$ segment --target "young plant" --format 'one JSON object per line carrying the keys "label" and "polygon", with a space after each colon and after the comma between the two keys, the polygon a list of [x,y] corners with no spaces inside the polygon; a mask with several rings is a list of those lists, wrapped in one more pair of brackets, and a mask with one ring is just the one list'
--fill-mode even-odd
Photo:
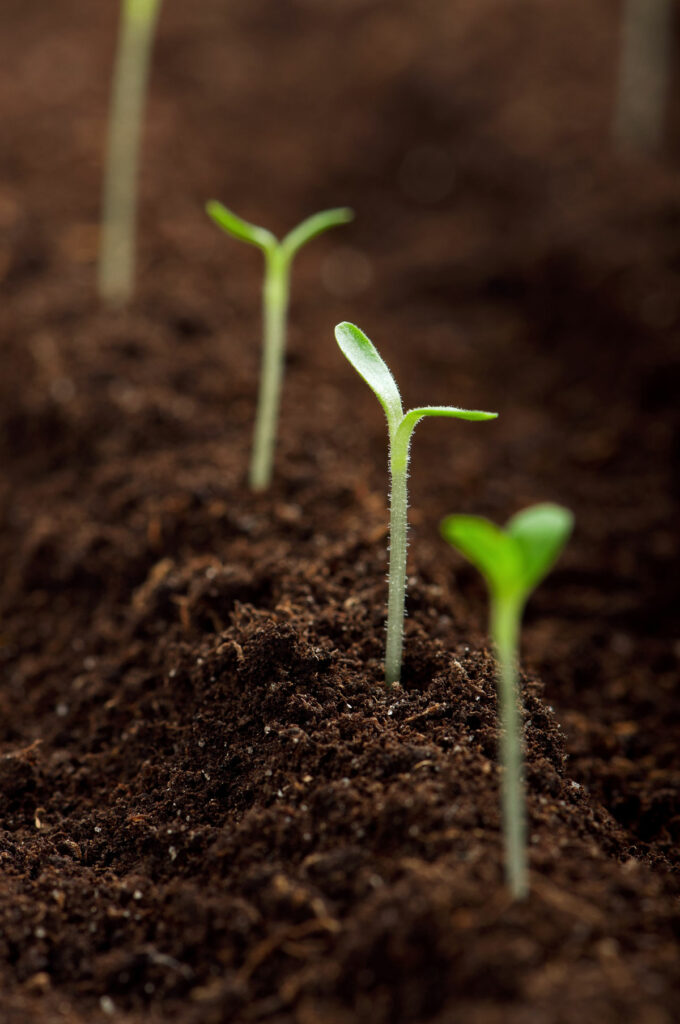
{"label": "young plant", "polygon": [[98,288],[101,299],[112,305],[122,305],[130,299],[134,288],[135,234],[139,145],[142,119],[154,32],[162,0],[122,0],[119,37],[115,62],[108,132],[107,159],[105,172],[98,274]]}
{"label": "young plant", "polygon": [[211,200],[206,205],[207,214],[226,232],[235,238],[261,248],[265,257],[265,276],[263,290],[263,355],[258,402],[249,477],[251,488],[256,491],[267,489],[271,479],[286,342],[286,325],[290,288],[290,268],[295,254],[311,239],[333,227],[347,223],[353,219],[353,211],[347,208],[335,208],[315,214],[304,220],[280,241],[269,231],[244,221],[217,201]]}
{"label": "young plant", "polygon": [[571,533],[573,522],[573,515],[561,506],[547,503],[533,506],[512,517],[503,530],[484,518],[453,514],[442,522],[441,531],[444,538],[474,564],[484,577],[490,593],[490,634],[497,653],[499,705],[501,724],[500,757],[502,772],[501,793],[506,879],[514,899],[524,898],[528,891],[526,840],[526,799],[523,772],[522,726],[520,721],[517,661],[519,631],[524,606],[530,594],[553,566]]}
{"label": "young plant", "polygon": [[390,446],[389,465],[391,482],[390,501],[390,541],[385,679],[388,687],[400,680],[401,672],[405,607],[407,548],[407,474],[411,439],[416,424],[423,418],[429,416],[451,417],[471,421],[482,421],[496,418],[496,413],[473,411],[447,406],[430,406],[412,409],[404,413],[398,389],[390,371],[367,336],[355,325],[345,322],[335,326],[335,336],[340,349],[358,373],[375,393],[386,414]]}

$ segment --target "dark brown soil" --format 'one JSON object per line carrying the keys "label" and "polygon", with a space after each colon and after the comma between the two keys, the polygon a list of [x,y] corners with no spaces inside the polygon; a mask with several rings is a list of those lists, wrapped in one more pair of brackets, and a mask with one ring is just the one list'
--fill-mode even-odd
{"label": "dark brown soil", "polygon": [[[680,782],[679,595],[680,187],[675,166],[613,154],[608,137],[616,50],[616,4],[528,1],[512,12],[499,0],[236,0],[166,1],[156,53],[143,169],[138,298],[126,314],[103,313],[92,296],[103,133],[117,5],[5,0],[0,18],[0,247],[2,371],[0,375],[0,1021],[333,1024],[615,1024],[673,1024],[680,1004]],[[503,887],[497,787],[495,690],[482,585],[438,538],[437,521],[449,511],[473,511],[502,520],[530,502],[551,498],[574,508],[578,529],[559,566],[530,603],[523,640],[532,878],[531,899],[512,906]],[[259,357],[259,257],[218,234],[201,210],[210,195],[279,231],[324,205],[353,204],[357,223],[319,241],[298,259],[276,481],[270,495],[254,497],[244,488]],[[407,404],[445,402],[500,410],[496,424],[427,423],[419,428],[413,452],[410,580],[404,685],[387,694],[381,682],[386,552],[386,433],[379,405],[336,350],[331,327],[349,317],[369,331],[402,383]]]}

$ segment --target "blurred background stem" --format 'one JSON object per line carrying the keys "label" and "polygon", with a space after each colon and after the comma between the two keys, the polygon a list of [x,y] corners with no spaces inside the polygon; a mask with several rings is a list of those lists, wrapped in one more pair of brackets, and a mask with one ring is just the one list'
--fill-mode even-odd
{"label": "blurred background stem", "polygon": [[108,305],[122,305],[129,301],[134,289],[136,212],[139,146],[144,105],[155,28],[162,0],[122,0],[119,37],[113,76],[112,94],[108,128],[107,158],[105,172],[98,277],[98,294]]}
{"label": "blurred background stem", "polygon": [[290,261],[280,245],[276,244],[265,251],[266,265],[263,293],[263,310],[264,338],[258,402],[249,478],[251,488],[256,491],[265,490],[271,482],[285,356],[287,315],[289,300]]}
{"label": "blurred background stem", "polygon": [[652,152],[662,148],[665,133],[671,74],[675,0],[624,0],[621,49],[614,127],[615,136],[621,148]]}

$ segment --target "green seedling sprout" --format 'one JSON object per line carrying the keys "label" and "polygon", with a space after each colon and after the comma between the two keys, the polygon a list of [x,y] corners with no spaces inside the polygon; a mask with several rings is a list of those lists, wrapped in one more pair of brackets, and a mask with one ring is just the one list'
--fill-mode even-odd
{"label": "green seedling sprout", "polygon": [[98,289],[100,297],[110,305],[123,305],[130,299],[134,286],[135,252],[135,233],[139,147],[143,111],[155,28],[162,0],[122,0],[120,29],[114,71],[108,135],[98,273]]}
{"label": "green seedling sprout", "polygon": [[405,606],[407,551],[407,481],[410,444],[414,428],[421,419],[429,416],[450,417],[472,421],[496,419],[497,414],[480,411],[471,411],[449,406],[431,406],[412,409],[404,413],[397,385],[390,371],[367,336],[355,325],[345,322],[336,326],[335,335],[340,349],[358,373],[375,393],[386,414],[390,447],[389,466],[391,483],[390,498],[390,540],[385,678],[388,687],[400,680],[401,673]]}
{"label": "green seedling sprout", "polygon": [[500,758],[502,769],[501,795],[506,879],[513,898],[522,899],[528,894],[528,879],[526,841],[526,799],[523,775],[523,749],[520,719],[517,659],[520,625],[524,606],[530,594],[551,569],[562,550],[572,530],[574,516],[566,509],[553,503],[534,505],[511,518],[503,530],[484,518],[453,514],[442,521],[441,531],[444,538],[476,566],[485,579],[490,593],[490,634],[497,653],[499,702],[501,725]]}
{"label": "green seedling sprout", "polygon": [[259,393],[249,477],[251,489],[258,491],[266,489],[271,482],[272,470],[286,343],[286,326],[290,289],[290,268],[296,253],[311,239],[333,227],[347,223],[354,218],[353,211],[348,208],[335,208],[315,214],[304,220],[280,241],[270,231],[244,221],[217,201],[211,200],[206,205],[207,213],[225,232],[262,250],[265,258],[265,275],[263,289],[263,353]]}

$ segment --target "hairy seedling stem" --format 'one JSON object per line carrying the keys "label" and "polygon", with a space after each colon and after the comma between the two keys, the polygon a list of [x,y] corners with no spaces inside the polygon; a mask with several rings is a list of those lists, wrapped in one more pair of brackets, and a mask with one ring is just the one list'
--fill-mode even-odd
{"label": "hairy seedling stem", "polygon": [[375,393],[386,414],[390,447],[389,464],[391,485],[390,496],[390,541],[385,679],[388,687],[399,681],[401,676],[405,606],[407,553],[407,479],[411,438],[416,425],[422,419],[429,416],[448,417],[472,421],[495,419],[497,414],[445,406],[415,408],[404,413],[397,385],[390,371],[367,336],[355,325],[345,322],[335,326],[336,340],[344,355]]}

